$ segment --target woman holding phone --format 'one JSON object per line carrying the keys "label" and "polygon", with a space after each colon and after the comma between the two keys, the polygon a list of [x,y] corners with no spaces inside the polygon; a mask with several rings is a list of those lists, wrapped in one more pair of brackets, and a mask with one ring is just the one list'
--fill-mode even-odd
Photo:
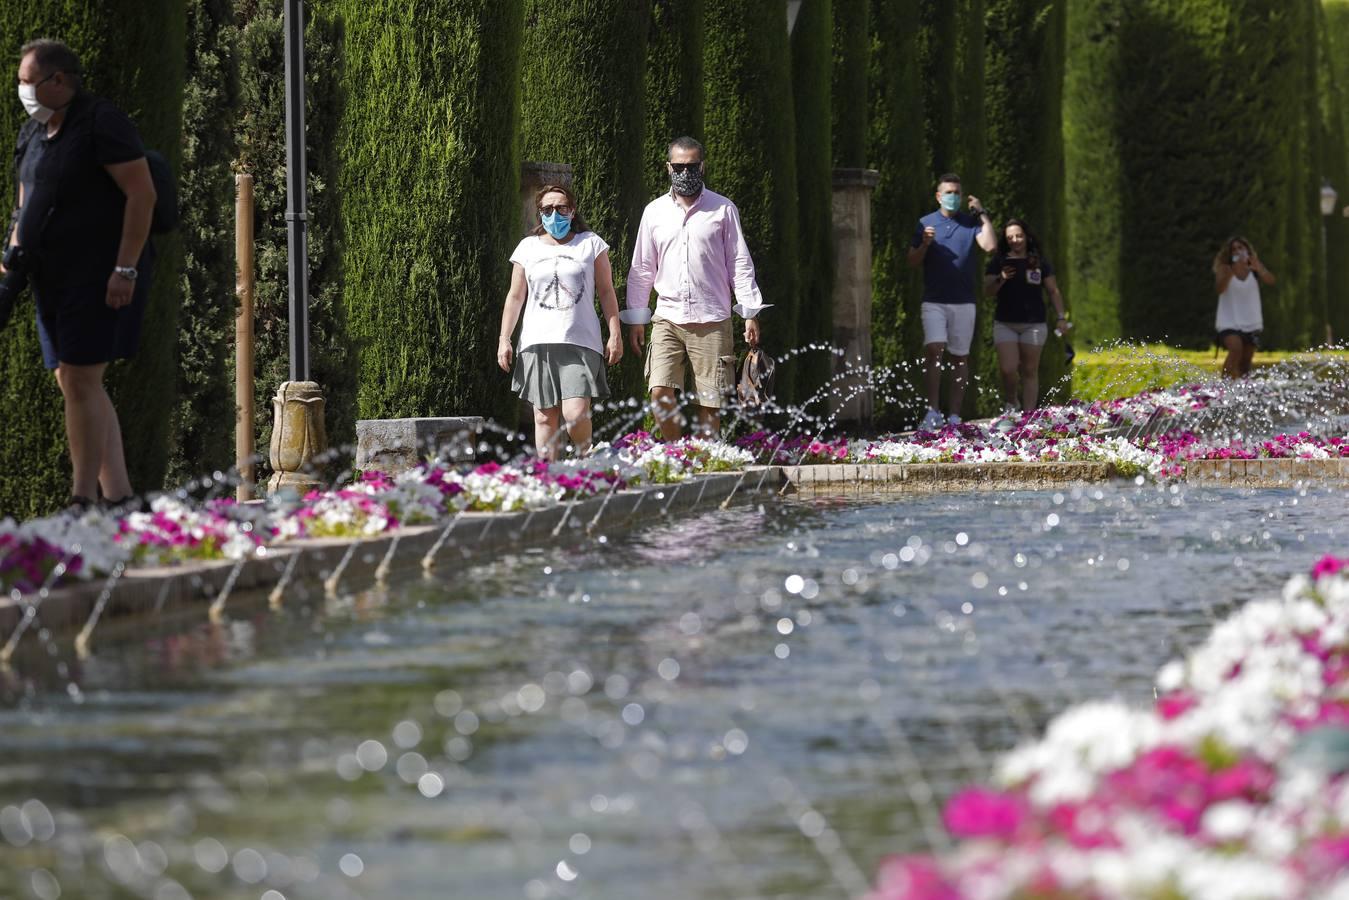
{"label": "woman holding phone", "polygon": [[986,268],[985,295],[997,298],[993,335],[1004,391],[1003,415],[1015,413],[1019,408],[1031,412],[1038,406],[1038,370],[1041,353],[1048,336],[1044,295],[1047,291],[1057,313],[1056,330],[1061,334],[1069,327],[1063,299],[1052,268],[1032,230],[1022,219],[1012,218],[1004,225],[997,250]]}
{"label": "woman holding phone", "polygon": [[1263,327],[1260,282],[1272,287],[1276,281],[1275,276],[1263,265],[1250,242],[1241,236],[1233,236],[1226,241],[1215,257],[1212,267],[1215,278],[1215,289],[1219,296],[1217,312],[1215,317],[1216,343],[1228,352],[1222,367],[1225,377],[1234,379],[1248,375]]}
{"label": "woman holding phone", "polygon": [[[535,195],[539,222],[511,254],[512,278],[503,310],[497,354],[498,366],[512,374],[512,388],[534,407],[535,443],[539,457],[555,460],[564,425],[577,455],[585,454],[591,443],[591,401],[609,396],[604,364],[617,364],[623,355],[619,313],[606,242],[590,230],[582,218],[572,191],[563,185],[547,185]],[[597,291],[608,327],[609,340],[603,344],[594,301]],[[518,354],[511,339],[523,311]]]}

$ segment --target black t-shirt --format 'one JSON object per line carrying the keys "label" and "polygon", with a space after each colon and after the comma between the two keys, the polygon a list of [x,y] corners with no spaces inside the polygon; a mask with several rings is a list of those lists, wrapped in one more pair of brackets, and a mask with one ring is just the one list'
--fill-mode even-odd
{"label": "black t-shirt", "polygon": [[126,197],[103,166],[143,159],[145,152],[133,122],[108,101],[83,93],[76,95],[57,134],[48,139],[45,125],[30,120],[20,131],[16,153],[19,180],[24,185],[24,202],[18,222],[18,241],[35,256],[37,285],[53,288],[79,284],[104,282],[112,274],[121,238]]}
{"label": "black t-shirt", "polygon": [[997,295],[997,303],[994,317],[996,321],[1012,323],[1045,323],[1044,280],[1055,273],[1047,259],[1039,257],[1037,269],[1030,269],[1028,258],[1003,257],[995,254],[990,260],[986,268],[986,275],[999,274],[1005,265],[1017,268],[1015,276],[1001,286]]}

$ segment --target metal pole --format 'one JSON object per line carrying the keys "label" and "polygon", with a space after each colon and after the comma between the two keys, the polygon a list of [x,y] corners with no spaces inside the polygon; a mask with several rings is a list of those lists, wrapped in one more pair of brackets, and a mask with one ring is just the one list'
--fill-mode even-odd
{"label": "metal pole", "polygon": [[285,36],[285,104],[287,172],[287,209],[286,218],[288,230],[290,380],[295,383],[310,381],[308,346],[306,157],[304,113],[305,80],[303,0],[286,0],[284,14]]}
{"label": "metal pole", "polygon": [[235,383],[236,423],[236,465],[240,480],[236,490],[236,499],[241,502],[252,500],[256,483],[254,429],[254,231],[253,223],[254,209],[253,177],[249,174],[237,174],[236,180],[236,292],[239,303],[236,321],[236,376]]}

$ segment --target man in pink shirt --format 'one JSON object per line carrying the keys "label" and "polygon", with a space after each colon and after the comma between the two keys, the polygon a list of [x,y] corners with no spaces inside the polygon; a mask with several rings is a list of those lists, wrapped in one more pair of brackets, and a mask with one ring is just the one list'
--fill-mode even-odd
{"label": "man in pink shirt", "polygon": [[[645,367],[653,407],[664,441],[678,440],[683,424],[675,394],[685,388],[686,364],[693,372],[699,434],[714,436],[720,431],[720,409],[734,382],[735,361],[732,312],[745,318],[745,340],[753,347],[761,340],[757,314],[771,305],[763,303],[735,203],[703,186],[704,147],[692,137],[679,137],[670,144],[667,164],[672,190],[649,203],[642,215],[627,281],[626,306],[620,317],[629,327],[629,342],[635,353],[642,356],[646,324],[653,324]],[[653,287],[657,297],[654,317],[649,305]]]}

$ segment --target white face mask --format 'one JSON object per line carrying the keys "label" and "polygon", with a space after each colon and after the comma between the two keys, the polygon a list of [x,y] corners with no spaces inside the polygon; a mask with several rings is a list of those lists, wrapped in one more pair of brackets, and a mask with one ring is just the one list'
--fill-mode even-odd
{"label": "white face mask", "polygon": [[48,122],[57,111],[45,106],[38,101],[36,94],[36,85],[28,84],[18,84],[18,95],[28,115],[35,120],[44,124]]}

